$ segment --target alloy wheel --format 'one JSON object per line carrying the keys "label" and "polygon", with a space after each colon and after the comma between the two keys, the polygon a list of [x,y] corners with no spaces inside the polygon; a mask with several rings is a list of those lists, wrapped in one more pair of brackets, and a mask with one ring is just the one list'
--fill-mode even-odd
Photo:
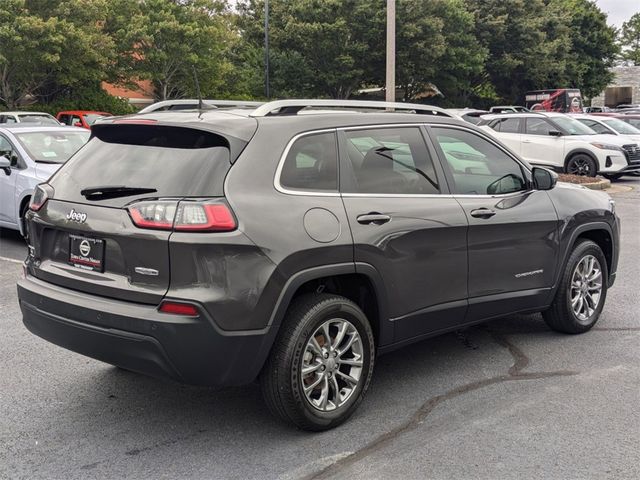
{"label": "alloy wheel", "polygon": [[573,312],[580,323],[586,324],[598,307],[602,293],[602,283],[603,279],[601,266],[598,260],[592,255],[587,255],[580,260],[576,266],[572,275],[570,290],[570,299]]}
{"label": "alloy wheel", "polygon": [[334,318],[325,322],[316,329],[307,342],[302,357],[302,365],[300,377],[305,397],[311,406],[320,411],[325,412],[333,411],[342,406],[349,400],[361,381],[364,361],[362,340],[358,331],[352,323],[344,319]]}

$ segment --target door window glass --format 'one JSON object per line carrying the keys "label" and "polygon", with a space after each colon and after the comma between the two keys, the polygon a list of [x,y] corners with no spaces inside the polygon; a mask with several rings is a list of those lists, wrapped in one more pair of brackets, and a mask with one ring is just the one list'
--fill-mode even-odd
{"label": "door window glass", "polygon": [[526,126],[525,133],[531,135],[541,135],[548,136],[550,131],[555,129],[543,118],[526,118]]}
{"label": "door window glass", "polygon": [[496,120],[491,126],[493,129],[502,133],[520,133],[520,118],[515,118],[505,118]]}
{"label": "door window glass", "polygon": [[433,130],[439,145],[443,153],[454,181],[453,192],[459,194],[491,195],[510,193],[525,190],[527,184],[522,168],[519,163],[489,141],[477,135],[467,131],[447,128],[434,127]]}
{"label": "door window glass", "polygon": [[315,134],[304,136],[295,141],[288,153],[283,166],[280,178],[281,186],[288,189],[304,191],[337,191],[338,178],[337,153],[335,132]]}
{"label": "door window glass", "polygon": [[353,174],[353,186],[352,193],[417,194],[438,194],[440,191],[433,162],[419,128],[415,127],[397,127],[345,131],[347,152]]}

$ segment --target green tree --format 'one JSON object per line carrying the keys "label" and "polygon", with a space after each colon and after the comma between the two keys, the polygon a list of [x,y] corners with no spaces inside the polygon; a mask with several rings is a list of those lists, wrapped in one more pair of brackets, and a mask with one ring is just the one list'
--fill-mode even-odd
{"label": "green tree", "polygon": [[[384,34],[381,28],[385,22],[384,0],[290,0],[270,3],[271,84],[273,96],[314,96],[340,98],[348,98],[368,78],[375,76],[372,72],[376,69],[384,75]],[[263,47],[264,0],[246,0],[238,4],[240,23],[245,39],[253,45],[254,52]],[[254,68],[262,73],[262,62]],[[259,61],[259,56],[253,55],[254,61]]]}
{"label": "green tree", "polygon": [[616,29],[607,24],[607,17],[593,1],[587,0],[552,0],[552,5],[555,1],[559,12],[569,12],[568,16],[560,17],[566,19],[570,32],[571,45],[567,55],[566,63],[567,67],[566,76],[568,85],[581,89],[583,95],[589,98],[596,96],[612,81],[613,74],[610,70],[619,52],[619,48],[616,43]]}
{"label": "green tree", "polygon": [[489,53],[486,64],[486,70],[498,96],[504,101],[511,103],[521,102],[524,94],[527,90],[550,87],[548,80],[554,78],[563,82],[566,78],[566,64],[563,59],[570,46],[569,33],[560,20],[546,11],[546,3],[542,0],[466,0],[467,6],[475,16],[476,35],[481,44],[487,48]]}
{"label": "green tree", "polygon": [[98,80],[104,77],[106,68],[113,57],[113,44],[110,38],[103,33],[100,24],[106,0],[54,0],[47,2],[40,0],[3,0],[0,4],[0,101],[10,108],[15,108],[31,96],[37,98],[53,94],[63,85],[72,86]]}
{"label": "green tree", "polygon": [[142,2],[132,2],[128,0],[111,1],[111,14],[107,23],[107,29],[113,37],[117,39],[119,84],[146,78],[152,82],[157,100],[195,95],[194,68],[197,73],[203,96],[212,96],[224,89],[224,78],[231,67],[227,59],[227,53],[233,38],[228,14],[225,10],[225,3],[217,0],[146,0]]}
{"label": "green tree", "polygon": [[619,38],[619,43],[622,48],[621,55],[622,59],[631,63],[636,66],[640,66],[640,12],[633,15],[628,21],[623,23]]}

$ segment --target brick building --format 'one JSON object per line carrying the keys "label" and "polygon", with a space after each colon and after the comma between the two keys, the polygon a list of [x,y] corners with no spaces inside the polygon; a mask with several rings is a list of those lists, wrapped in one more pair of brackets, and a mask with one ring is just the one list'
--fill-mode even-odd
{"label": "brick building", "polygon": [[592,99],[591,106],[600,106],[615,107],[621,104],[640,104],[640,66],[627,66],[623,67],[614,67],[613,70],[615,77],[611,85],[606,88],[600,95]]}

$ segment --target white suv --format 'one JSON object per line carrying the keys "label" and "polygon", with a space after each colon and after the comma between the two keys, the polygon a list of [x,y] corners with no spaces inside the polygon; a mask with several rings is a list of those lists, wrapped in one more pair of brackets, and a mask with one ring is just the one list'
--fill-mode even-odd
{"label": "white suv", "polygon": [[562,172],[578,175],[594,176],[599,173],[610,178],[617,178],[624,174],[640,171],[640,148],[637,143],[625,137],[599,134],[576,119],[561,113],[542,112],[516,114],[486,115],[478,125],[496,137],[531,164],[549,167]]}

